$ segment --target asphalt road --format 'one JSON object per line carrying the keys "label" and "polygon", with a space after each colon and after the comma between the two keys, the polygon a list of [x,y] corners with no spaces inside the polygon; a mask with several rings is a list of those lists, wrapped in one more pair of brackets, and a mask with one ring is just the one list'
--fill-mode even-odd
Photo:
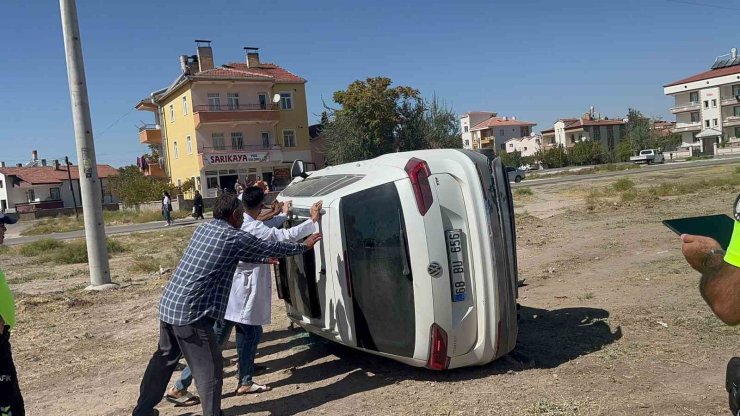
{"label": "asphalt road", "polygon": [[638,169],[634,169],[593,174],[558,176],[551,178],[531,179],[526,179],[517,184],[512,183],[512,188],[525,187],[533,187],[545,185],[585,181],[596,179],[618,176],[622,176],[637,175],[652,172],[668,170],[695,169],[694,168],[716,166],[730,164],[740,164],[740,157],[734,157],[732,158],[725,158],[668,163],[660,165],[643,165]]}
{"label": "asphalt road", "polygon": [[[145,223],[108,226],[105,227],[107,236],[119,234],[128,234],[155,230],[176,228],[193,227],[205,220],[183,219],[175,221],[171,226],[164,228],[164,221],[160,221]],[[84,229],[76,231],[33,236],[9,237],[5,239],[4,245],[13,245],[24,244],[46,238],[50,238],[58,240],[65,240],[85,238]],[[205,221],[209,220],[208,217]]]}

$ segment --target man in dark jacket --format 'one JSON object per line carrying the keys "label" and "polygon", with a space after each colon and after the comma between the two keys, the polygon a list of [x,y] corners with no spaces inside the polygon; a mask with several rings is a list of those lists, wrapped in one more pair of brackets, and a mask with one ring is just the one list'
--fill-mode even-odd
{"label": "man in dark jacket", "polygon": [[204,219],[203,212],[204,209],[203,198],[199,191],[197,190],[195,191],[194,202],[194,218],[197,219]]}

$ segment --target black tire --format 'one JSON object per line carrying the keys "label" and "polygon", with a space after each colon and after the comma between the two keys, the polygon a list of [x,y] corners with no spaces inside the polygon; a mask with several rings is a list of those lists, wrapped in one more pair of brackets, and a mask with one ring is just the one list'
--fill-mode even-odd
{"label": "black tire", "polygon": [[515,178],[515,183],[517,183],[521,182],[522,179],[521,176],[517,175]]}

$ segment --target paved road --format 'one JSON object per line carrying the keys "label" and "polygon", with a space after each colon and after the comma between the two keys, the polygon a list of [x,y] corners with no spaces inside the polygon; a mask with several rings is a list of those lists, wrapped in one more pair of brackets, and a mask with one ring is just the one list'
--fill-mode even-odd
{"label": "paved road", "polygon": [[[166,228],[163,225],[163,221],[159,221],[147,223],[106,226],[106,235],[127,234],[156,230],[190,227],[194,227],[204,220],[185,219],[175,220],[174,224]],[[55,233],[47,235],[29,236],[6,238],[4,244],[7,245],[17,245],[31,242],[46,238],[50,238],[58,240],[65,240],[85,238],[84,230],[60,233]]]}
{"label": "paved road", "polygon": [[534,187],[538,186],[562,183],[586,181],[596,179],[618,176],[637,175],[652,172],[668,170],[694,169],[703,167],[716,166],[728,164],[740,164],[740,157],[734,157],[732,158],[724,158],[683,162],[678,162],[668,163],[661,165],[644,165],[637,169],[607,172],[594,174],[559,176],[551,178],[531,179],[526,179],[518,184],[512,183],[512,188],[525,187]]}

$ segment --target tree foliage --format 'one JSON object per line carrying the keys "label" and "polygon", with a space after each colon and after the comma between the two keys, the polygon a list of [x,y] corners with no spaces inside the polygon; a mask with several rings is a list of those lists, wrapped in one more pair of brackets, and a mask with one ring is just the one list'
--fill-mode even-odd
{"label": "tree foliage", "polygon": [[406,86],[391,87],[391,79],[379,77],[354,82],[348,86],[347,90],[334,92],[334,100],[342,105],[342,109],[335,110],[322,121],[324,125],[322,132],[326,140],[326,155],[330,164],[337,164],[372,158],[390,152],[443,148],[461,148],[461,141],[456,114],[435,97],[430,100],[421,99],[417,90]]}
{"label": "tree foliage", "polygon": [[611,162],[612,157],[600,141],[584,140],[576,143],[569,151],[569,160],[571,164],[583,166],[584,165],[593,165],[607,163]]}
{"label": "tree foliage", "polygon": [[569,156],[565,149],[562,145],[559,145],[546,150],[539,150],[535,156],[537,160],[541,163],[544,168],[558,168],[570,165]]}
{"label": "tree foliage", "polygon": [[163,192],[167,191],[171,193],[176,193],[176,187],[168,182],[157,178],[144,176],[137,166],[130,165],[125,167],[119,168],[118,173],[108,179],[109,186],[112,194],[119,198],[125,205],[137,205],[146,202],[155,201],[160,199]]}

